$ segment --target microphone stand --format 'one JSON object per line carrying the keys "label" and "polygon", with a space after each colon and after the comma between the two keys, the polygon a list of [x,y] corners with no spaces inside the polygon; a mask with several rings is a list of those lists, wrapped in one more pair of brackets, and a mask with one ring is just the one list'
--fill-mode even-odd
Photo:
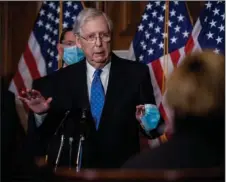
{"label": "microphone stand", "polygon": [[76,163],[76,172],[79,172],[81,168],[82,156],[82,149],[83,143],[85,139],[85,137],[81,134],[80,136],[78,149]]}
{"label": "microphone stand", "polygon": [[64,134],[61,135],[61,140],[59,149],[55,163],[55,166],[54,170],[56,171],[58,166],[60,157],[62,152],[62,150],[64,143]]}
{"label": "microphone stand", "polygon": [[[58,166],[62,151],[62,149],[64,145],[64,141],[65,139],[64,134],[62,131],[61,137],[60,144],[57,156],[55,163],[55,165],[54,170],[56,171]],[[67,111],[64,116],[61,122],[56,130],[54,134],[56,136],[58,133],[61,127],[64,127],[64,123],[68,117],[68,116],[70,112],[71,111]]]}
{"label": "microphone stand", "polygon": [[87,123],[86,119],[87,121],[86,113],[86,109],[83,109],[82,114],[81,120],[80,123],[81,128],[80,132],[80,136],[78,148],[76,162],[76,172],[79,172],[81,168],[82,160],[83,144],[85,140],[85,135],[86,127],[85,125],[87,124],[86,121]]}

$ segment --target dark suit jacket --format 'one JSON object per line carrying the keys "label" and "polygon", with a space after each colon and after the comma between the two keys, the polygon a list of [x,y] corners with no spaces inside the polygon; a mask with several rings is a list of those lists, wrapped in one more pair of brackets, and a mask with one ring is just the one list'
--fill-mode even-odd
{"label": "dark suit jacket", "polygon": [[[115,168],[119,167],[131,156],[138,152],[140,148],[139,143],[139,124],[135,117],[136,105],[147,103],[155,104],[155,101],[148,68],[146,65],[119,58],[116,55],[112,54],[111,65],[108,86],[102,115],[98,130],[96,131],[94,122],[90,112],[88,118],[89,128],[89,132],[84,144],[83,157],[83,167],[88,168]],[[58,71],[52,75],[48,76],[44,79],[37,80],[34,84],[34,88],[41,91],[42,94],[46,97],[53,97],[50,110],[43,124],[37,130],[39,140],[39,144],[35,151],[42,155],[47,151],[47,147],[62,118],[67,110],[72,111],[72,114],[64,129],[64,133],[66,133],[67,137],[73,136],[76,144],[79,136],[79,122],[81,115],[81,108],[90,108],[87,85],[86,68],[85,60]],[[153,130],[151,134],[153,139],[159,135],[158,130]],[[60,163],[63,165],[68,165],[67,158],[65,158],[65,162]],[[65,154],[69,151],[65,150]]]}
{"label": "dark suit jacket", "polygon": [[22,141],[25,135],[25,134],[21,125],[20,122],[16,109],[15,102],[15,97],[13,93],[9,91],[8,92],[8,87],[5,82],[5,80],[1,79],[1,133],[1,177],[2,181],[10,181],[12,177],[14,170],[18,170],[16,168],[16,163],[17,157],[19,154],[20,149]]}

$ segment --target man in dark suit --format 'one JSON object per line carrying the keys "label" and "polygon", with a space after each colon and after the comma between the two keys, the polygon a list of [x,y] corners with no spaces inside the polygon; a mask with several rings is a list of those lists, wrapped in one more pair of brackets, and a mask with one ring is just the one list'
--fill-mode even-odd
{"label": "man in dark suit", "polygon": [[[119,167],[130,157],[139,151],[139,129],[141,128],[138,121],[141,112],[143,112],[143,104],[155,104],[155,101],[148,68],[146,65],[119,58],[111,52],[112,23],[105,13],[92,8],[81,11],[74,25],[73,31],[76,35],[77,46],[83,50],[86,56],[84,60],[60,70],[49,77],[44,85],[48,85],[48,89],[34,90],[28,90],[22,94],[21,100],[27,103],[31,110],[37,114],[41,115],[45,118],[43,123],[38,129],[37,133],[43,146],[47,146],[49,140],[55,133],[66,111],[71,111],[72,122],[68,122],[64,130],[69,139],[72,135],[76,142],[79,137],[79,121],[81,117],[81,109],[88,109],[87,121],[89,131],[85,141],[83,150],[82,167],[89,168],[115,168]],[[160,135],[157,128],[147,133],[150,138],[154,138]]]}
{"label": "man in dark suit", "polygon": [[152,169],[170,169],[193,168],[201,168],[224,167],[225,143],[225,93],[225,86],[224,82],[225,72],[224,70],[225,60],[224,56],[216,54],[212,52],[204,52],[187,56],[180,66],[174,71],[169,79],[167,86],[167,93],[166,98],[169,104],[174,111],[175,125],[175,132],[172,137],[171,140],[155,149],[145,151],[132,158],[123,165],[123,168]]}

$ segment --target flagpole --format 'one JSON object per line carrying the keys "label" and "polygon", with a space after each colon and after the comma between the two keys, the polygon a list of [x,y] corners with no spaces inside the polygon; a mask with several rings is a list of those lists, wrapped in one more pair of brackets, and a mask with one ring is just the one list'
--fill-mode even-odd
{"label": "flagpole", "polygon": [[168,29],[169,13],[169,1],[167,0],[166,3],[165,17],[164,26],[164,35],[167,35],[164,38],[164,54],[163,52],[164,58],[162,78],[162,87],[161,92],[162,90],[162,95],[164,94],[165,90],[165,75],[167,75],[168,57],[168,40],[169,34]]}
{"label": "flagpole", "polygon": [[84,1],[81,1],[81,3],[83,7],[83,9],[84,9],[88,8],[86,7]]}
{"label": "flagpole", "polygon": [[[62,32],[62,28],[63,14],[63,4],[62,0],[60,0],[59,3],[60,7],[59,18],[59,40],[60,42],[60,37]],[[62,57],[59,57],[58,64],[58,68],[59,70],[62,66]]]}
{"label": "flagpole", "polygon": [[[164,35],[167,35],[164,38],[164,61],[163,65],[164,65],[163,69],[162,82],[162,87],[161,92],[162,90],[162,95],[164,94],[165,90],[165,75],[167,75],[168,69],[168,48],[169,32],[169,28],[168,24],[169,20],[169,1],[167,0],[166,3],[165,15],[164,28]],[[167,136],[165,131],[160,137],[161,142],[164,143],[168,141]],[[164,118],[165,121],[168,120],[167,116],[164,116],[167,118]]]}
{"label": "flagpole", "polygon": [[185,1],[186,8],[188,13],[191,24],[193,27],[193,19],[190,13],[190,10],[189,10],[187,2]]}

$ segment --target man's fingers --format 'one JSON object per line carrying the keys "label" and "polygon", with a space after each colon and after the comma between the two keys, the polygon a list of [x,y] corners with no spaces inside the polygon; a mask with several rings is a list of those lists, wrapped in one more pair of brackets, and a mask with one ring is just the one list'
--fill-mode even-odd
{"label": "man's fingers", "polygon": [[51,97],[46,100],[46,104],[47,104],[51,103],[52,99],[52,97]]}

